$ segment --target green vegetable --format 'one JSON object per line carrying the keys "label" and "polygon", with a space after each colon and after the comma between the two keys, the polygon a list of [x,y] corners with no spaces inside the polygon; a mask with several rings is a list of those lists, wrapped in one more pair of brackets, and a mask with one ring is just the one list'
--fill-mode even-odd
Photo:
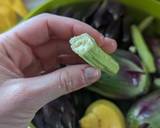
{"label": "green vegetable", "polygon": [[79,4],[77,3],[89,3],[90,2],[91,3],[97,1],[95,0],[86,0],[88,1],[84,0],[49,0],[47,1],[41,5],[32,10],[25,18],[26,19],[28,19],[38,14],[52,10],[53,10],[59,7],[70,5],[75,3]]}
{"label": "green vegetable", "polygon": [[107,97],[115,99],[128,99],[133,98],[146,93],[148,91],[150,83],[150,80],[148,74],[145,73],[143,68],[141,67],[139,58],[133,54],[126,51],[120,50],[119,50],[115,53],[114,58],[116,59],[120,66],[120,69],[117,75],[110,77],[110,76],[103,72],[101,77],[100,80],[95,83],[91,86],[88,87],[88,89],[101,95]]}
{"label": "green vegetable", "polygon": [[117,62],[109,55],[106,53],[97,45],[95,40],[89,35],[85,33],[79,36],[73,37],[70,41],[71,46],[72,50],[82,58],[88,63],[94,67],[100,69],[106,73],[110,75],[114,75],[118,72],[119,68],[119,66]]}
{"label": "green vegetable", "polygon": [[137,103],[133,106],[132,107],[129,112],[127,117],[128,123],[128,128],[160,128],[160,90],[158,91],[157,91],[149,95],[138,101],[138,103]]}
{"label": "green vegetable", "polygon": [[157,87],[155,88],[160,88],[160,78],[155,78],[153,82],[155,83],[153,84]]}
{"label": "green vegetable", "polygon": [[141,58],[145,67],[146,67],[146,70],[150,73],[154,73],[156,71],[156,67],[154,62],[154,58],[152,54],[147,46],[145,41],[139,29],[134,24],[131,29],[132,30],[132,34],[133,42],[135,45],[139,55]]}
{"label": "green vegetable", "polygon": [[152,21],[153,23],[154,18],[152,16],[148,16],[150,17],[147,17],[140,23],[139,28],[142,32],[143,31],[150,25],[151,25]]}
{"label": "green vegetable", "polygon": [[138,85],[136,86],[132,85],[134,84],[129,83],[126,81],[122,79],[117,77],[113,78],[111,78],[105,74],[102,74],[102,76],[100,80],[88,88],[90,90],[97,93],[98,94],[103,96],[107,98],[120,99],[128,99],[136,97],[140,95],[141,95],[145,94],[148,90],[149,84],[149,77],[148,75],[144,75],[140,77],[140,81]]}
{"label": "green vegetable", "polygon": [[29,124],[28,128],[36,128],[31,122],[30,125]]}
{"label": "green vegetable", "polygon": [[160,1],[154,0],[120,0],[121,2],[129,6],[133,7],[137,9],[139,9],[147,13],[152,16],[160,19],[160,13],[159,15],[160,9]]}

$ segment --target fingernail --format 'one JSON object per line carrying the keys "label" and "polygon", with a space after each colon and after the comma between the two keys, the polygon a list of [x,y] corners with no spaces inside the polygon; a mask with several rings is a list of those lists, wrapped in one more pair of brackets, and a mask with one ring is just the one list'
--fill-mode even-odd
{"label": "fingernail", "polygon": [[86,67],[88,68],[85,68],[84,73],[85,78],[88,84],[94,83],[95,82],[100,78],[101,74],[100,70],[90,67]]}
{"label": "fingernail", "polygon": [[106,50],[107,48],[109,53],[110,53],[114,52],[117,48],[117,42],[113,39],[106,37],[105,36],[104,40],[108,45],[105,46],[107,47]]}

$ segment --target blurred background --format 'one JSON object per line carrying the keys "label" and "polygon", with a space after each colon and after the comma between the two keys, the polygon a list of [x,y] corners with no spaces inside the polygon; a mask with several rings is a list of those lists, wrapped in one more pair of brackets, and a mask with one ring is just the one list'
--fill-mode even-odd
{"label": "blurred background", "polygon": [[[37,112],[30,128],[105,128],[160,128],[160,73],[160,0],[0,0],[0,33],[2,33],[17,25],[17,24],[34,16],[45,12],[74,18],[86,23],[90,25],[102,33],[104,36],[114,38],[118,44],[118,50],[111,56],[116,59],[120,66],[120,70],[117,75],[111,77],[104,73],[99,81],[89,87],[73,93],[61,97],[45,106]],[[108,100],[116,105],[118,110],[122,112],[123,117],[125,121],[126,126],[118,125],[119,122],[124,123],[122,117],[121,118],[117,112],[117,117],[112,115],[111,113],[105,115],[102,111],[99,111],[100,116],[99,121],[108,123],[103,123],[98,127],[91,125],[98,121],[90,120],[86,122],[79,123],[85,116],[86,110],[92,103],[100,99]],[[113,105],[108,105],[109,112],[115,111],[114,107],[110,107]],[[86,123],[88,127],[83,127]],[[114,118],[108,121],[108,119],[113,117]],[[62,65],[63,67],[67,65]]]}
{"label": "blurred background", "polygon": [[1,16],[0,25],[0,31],[1,33],[9,29],[14,26],[20,21],[33,9],[40,4],[41,4],[45,1],[47,0],[1,0],[0,3],[0,18]]}

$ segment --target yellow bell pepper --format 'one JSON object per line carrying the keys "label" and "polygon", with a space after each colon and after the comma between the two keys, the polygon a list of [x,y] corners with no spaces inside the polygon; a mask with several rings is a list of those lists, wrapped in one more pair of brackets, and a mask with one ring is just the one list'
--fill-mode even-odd
{"label": "yellow bell pepper", "polygon": [[117,106],[111,102],[107,100],[98,100],[91,104],[86,111],[86,113],[84,117],[80,120],[80,124],[81,128],[125,128],[125,120],[123,115]]}
{"label": "yellow bell pepper", "polygon": [[18,19],[21,17],[22,17],[26,16],[28,12],[26,8],[25,7],[24,2],[23,4],[22,0],[1,0],[0,3],[0,18],[1,16],[0,25],[0,33],[5,31],[12,27],[18,23]]}
{"label": "yellow bell pepper", "polygon": [[10,28],[16,24],[17,22],[17,17],[15,13],[11,10],[10,9],[8,6],[1,6],[0,4],[0,18],[1,16],[0,25],[0,32],[2,32]]}

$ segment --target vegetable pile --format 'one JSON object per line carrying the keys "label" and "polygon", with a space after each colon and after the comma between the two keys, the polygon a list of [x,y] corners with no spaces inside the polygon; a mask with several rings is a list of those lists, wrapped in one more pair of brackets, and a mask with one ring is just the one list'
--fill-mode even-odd
{"label": "vegetable pile", "polygon": [[[74,18],[82,21],[92,26],[106,36],[116,39],[118,43],[118,50],[113,54],[109,55],[104,53],[96,44],[93,38],[86,34],[75,37],[70,41],[72,49],[89,64],[102,70],[102,75],[99,81],[90,86],[89,87],[62,97],[50,103],[42,108],[36,115],[32,123],[38,128],[160,128],[160,81],[160,5],[160,0],[118,0],[120,1],[112,0],[50,0],[32,11],[26,18],[27,19],[35,15],[46,12]],[[84,47],[80,47],[81,44]]]}

